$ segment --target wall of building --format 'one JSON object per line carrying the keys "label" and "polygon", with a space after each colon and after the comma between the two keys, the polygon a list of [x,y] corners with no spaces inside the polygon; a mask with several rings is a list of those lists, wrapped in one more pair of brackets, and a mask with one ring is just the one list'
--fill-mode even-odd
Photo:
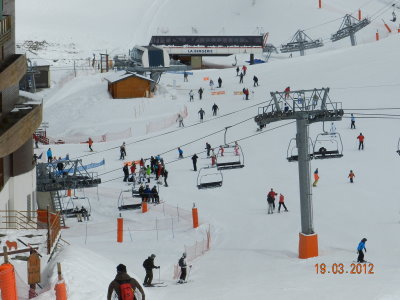
{"label": "wall of building", "polygon": [[136,77],[130,77],[120,81],[113,84],[113,97],[119,99],[129,98],[133,98],[146,97],[146,91],[150,94],[150,82]]}

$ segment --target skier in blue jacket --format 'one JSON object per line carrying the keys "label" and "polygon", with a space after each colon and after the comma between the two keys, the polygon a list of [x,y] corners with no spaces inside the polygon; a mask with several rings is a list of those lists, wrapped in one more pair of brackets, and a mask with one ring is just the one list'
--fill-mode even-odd
{"label": "skier in blue jacket", "polygon": [[364,259],[364,253],[363,251],[364,249],[366,253],[367,251],[367,250],[365,246],[365,244],[367,240],[366,238],[363,238],[360,242],[357,248],[358,253],[358,257],[357,262],[364,263],[362,262],[367,262]]}
{"label": "skier in blue jacket", "polygon": [[51,163],[53,158],[53,156],[51,148],[50,147],[47,151],[48,164],[49,163]]}

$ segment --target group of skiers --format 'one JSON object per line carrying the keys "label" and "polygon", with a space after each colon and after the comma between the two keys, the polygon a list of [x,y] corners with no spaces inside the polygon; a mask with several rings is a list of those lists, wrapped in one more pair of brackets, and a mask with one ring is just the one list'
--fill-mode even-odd
{"label": "group of skiers", "polygon": [[158,190],[156,185],[155,184],[151,190],[148,184],[145,188],[143,184],[141,184],[138,190],[140,196],[142,200],[142,202],[146,202],[150,203],[159,204],[160,202],[160,200]]}
{"label": "group of skiers", "polygon": [[143,158],[139,161],[139,167],[138,176],[136,179],[136,171],[137,167],[135,161],[132,161],[130,165],[130,174],[129,171],[129,163],[125,163],[123,167],[124,178],[123,181],[126,182],[137,182],[141,184],[150,183],[150,178],[152,174],[154,175],[159,184],[161,183],[160,178],[163,177],[165,187],[168,187],[167,179],[168,177],[168,171],[166,170],[164,160],[158,155],[155,156],[151,156],[150,161],[150,165],[145,166],[145,162]]}
{"label": "group of skiers", "polygon": [[[275,199],[278,194],[271,188],[267,195],[268,210],[268,214],[273,214],[276,208],[275,205]],[[279,196],[279,200],[278,213],[280,213],[281,206],[283,206],[285,212],[288,212],[288,210],[285,204],[285,199],[284,195],[280,193]]]}
{"label": "group of skiers", "polygon": [[[191,89],[189,93],[189,102],[195,101],[194,100],[194,93],[192,89]],[[203,92],[204,94],[204,89],[200,87],[198,91],[197,91],[199,96],[199,100],[202,100]]]}
{"label": "group of skiers", "polygon": [[82,217],[83,219],[83,221],[89,221],[89,216],[90,216],[86,208],[83,206],[79,209],[77,205],[73,211],[74,214],[76,215],[77,219],[78,222],[82,222]]}
{"label": "group of skiers", "polygon": [[[313,174],[314,178],[313,187],[317,187],[318,182],[320,178],[319,175],[319,171],[317,167]],[[354,172],[352,171],[354,170],[350,170],[349,174],[347,178],[349,178],[350,182],[350,183],[354,183],[354,178],[356,177]]]}
{"label": "group of skiers", "polygon": [[[135,293],[137,290],[140,292],[142,300],[145,300],[145,293],[142,287],[137,280],[131,277],[127,274],[127,270],[125,265],[119,264],[116,269],[117,269],[117,274],[115,278],[109,285],[107,295],[107,300],[112,300],[113,294],[117,296],[121,300],[135,300]],[[160,266],[155,265],[154,261],[156,257],[156,254],[151,254],[148,258],[144,260],[143,264],[146,274],[144,279],[143,286],[148,287],[152,287],[158,285],[153,283],[153,269],[159,269],[160,271]],[[187,282],[188,275],[187,269],[192,267],[192,265],[188,265],[187,260],[187,256],[185,252],[184,252],[178,261],[178,265],[180,269],[180,275],[179,279],[177,283],[181,284]],[[160,281],[158,284],[163,284]]]}

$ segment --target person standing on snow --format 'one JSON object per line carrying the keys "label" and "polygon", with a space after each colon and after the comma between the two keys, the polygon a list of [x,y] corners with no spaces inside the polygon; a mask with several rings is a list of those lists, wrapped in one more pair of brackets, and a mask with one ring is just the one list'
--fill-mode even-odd
{"label": "person standing on snow", "polygon": [[214,83],[212,79],[210,79],[209,84],[209,85],[212,91],[213,89],[214,91]]}
{"label": "person standing on snow", "polygon": [[243,83],[243,79],[244,75],[242,71],[239,76],[240,76],[240,79],[239,84]]}
{"label": "person standing on snow", "polygon": [[214,103],[213,107],[212,105],[213,116],[217,116],[217,112],[219,109],[219,107]]}
{"label": "person standing on snow", "polygon": [[[182,257],[179,259],[178,264],[181,269],[181,273],[180,278],[178,282],[179,283],[184,283],[186,282],[187,270],[188,265],[187,267],[186,257],[186,253],[183,253]],[[189,267],[191,268],[191,264]]]}
{"label": "person standing on snow", "polygon": [[274,192],[272,188],[271,188],[270,192],[267,194],[268,210],[268,214],[273,214],[273,212],[275,208],[274,202],[275,200],[275,196],[278,194]]}
{"label": "person standing on snow", "polygon": [[53,159],[52,152],[51,148],[50,147],[47,151],[48,164],[49,163],[51,163]]}
{"label": "person standing on snow", "polygon": [[247,69],[247,68],[244,64],[242,67],[243,74],[245,77]]}
{"label": "person standing on snow", "polygon": [[259,86],[258,81],[258,79],[255,75],[253,78],[254,87]]}
{"label": "person standing on snow", "polygon": [[316,187],[319,180],[319,176],[318,167],[314,172],[314,178],[313,187]]}
{"label": "person standing on snow", "polygon": [[176,121],[180,122],[179,123],[179,127],[184,127],[183,120],[183,118],[179,113]]}
{"label": "person standing on snow", "polygon": [[123,181],[126,182],[127,182],[127,181],[129,177],[129,171],[128,166],[126,163],[123,168],[124,176],[124,177]]}
{"label": "person standing on snow", "polygon": [[126,155],[126,145],[124,141],[123,143],[120,147],[120,160],[124,160],[124,159]]}
{"label": "person standing on snow", "polygon": [[205,111],[201,108],[198,112],[198,113],[200,116],[200,121],[202,124],[204,116],[205,115]]}
{"label": "person standing on snow", "polygon": [[206,148],[205,148],[207,151],[207,157],[209,157],[210,156],[211,146],[207,141],[206,144]]}
{"label": "person standing on snow", "polygon": [[164,167],[163,171],[164,183],[165,187],[168,187],[167,179],[168,177],[168,172]]}
{"label": "person standing on snow", "polygon": [[199,88],[198,92],[199,96],[199,99],[202,100],[203,90],[204,92],[203,88]]}
{"label": "person standing on snow", "polygon": [[360,134],[357,138],[359,141],[359,145],[358,150],[364,150],[364,140],[365,138],[362,134],[361,132]]}
{"label": "person standing on snow", "polygon": [[350,183],[353,183],[353,179],[355,176],[355,175],[351,169],[350,172],[348,176],[349,179],[350,177]]}
{"label": "person standing on snow", "polygon": [[154,264],[154,260],[156,256],[155,254],[151,254],[143,263],[143,267],[145,268],[146,272],[146,274],[143,285],[146,286],[151,286],[153,277],[153,269],[158,269],[161,267],[159,266],[155,266]]}
{"label": "person standing on snow", "polygon": [[364,253],[363,251],[364,249],[366,253],[367,251],[365,244],[367,240],[366,238],[363,238],[360,242],[357,248],[358,255],[357,262],[362,263],[367,262],[364,259]]}
{"label": "person standing on snow", "polygon": [[188,74],[185,70],[183,74],[184,76],[184,82],[188,82]]}
{"label": "person standing on snow", "polygon": [[178,156],[179,159],[183,158],[183,150],[179,147],[178,146],[178,150],[179,158]]}
{"label": "person standing on snow", "polygon": [[283,206],[285,210],[285,212],[288,212],[288,210],[286,206],[285,207],[284,199],[284,195],[282,194],[280,194],[279,199],[278,213],[280,213],[280,209],[282,205]]}
{"label": "person standing on snow", "polygon": [[220,76],[218,79],[218,87],[221,88],[222,86],[222,80]]}
{"label": "person standing on snow", "polygon": [[111,300],[113,292],[117,295],[118,299],[134,299],[134,295],[136,288],[140,291],[142,300],[145,300],[145,294],[143,289],[136,279],[130,277],[127,273],[126,266],[120,263],[117,267],[117,274],[114,279],[110,284],[108,288],[107,300]]}
{"label": "person standing on snow", "polygon": [[193,90],[190,90],[189,94],[190,100],[188,101],[192,102],[194,99],[194,95]]}
{"label": "person standing on snow", "polygon": [[198,156],[195,154],[194,154],[191,159],[192,159],[193,165],[194,172],[195,171],[197,171],[197,162]]}
{"label": "person standing on snow", "polygon": [[237,75],[235,76],[239,76],[239,69],[240,71],[239,66],[237,66],[236,71]]}
{"label": "person standing on snow", "polygon": [[355,124],[355,116],[354,118],[353,114],[351,114],[351,129],[356,129]]}

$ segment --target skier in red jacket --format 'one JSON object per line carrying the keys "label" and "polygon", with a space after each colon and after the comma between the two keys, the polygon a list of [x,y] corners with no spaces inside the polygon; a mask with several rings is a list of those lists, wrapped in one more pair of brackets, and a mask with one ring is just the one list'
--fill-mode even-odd
{"label": "skier in red jacket", "polygon": [[268,213],[273,213],[273,210],[275,210],[275,196],[279,195],[275,192],[274,192],[272,188],[271,189],[267,196],[267,200],[269,205],[269,208]]}
{"label": "skier in red jacket", "polygon": [[359,141],[359,146],[358,150],[364,150],[364,140],[365,138],[362,134],[361,132],[360,134],[357,138]]}

